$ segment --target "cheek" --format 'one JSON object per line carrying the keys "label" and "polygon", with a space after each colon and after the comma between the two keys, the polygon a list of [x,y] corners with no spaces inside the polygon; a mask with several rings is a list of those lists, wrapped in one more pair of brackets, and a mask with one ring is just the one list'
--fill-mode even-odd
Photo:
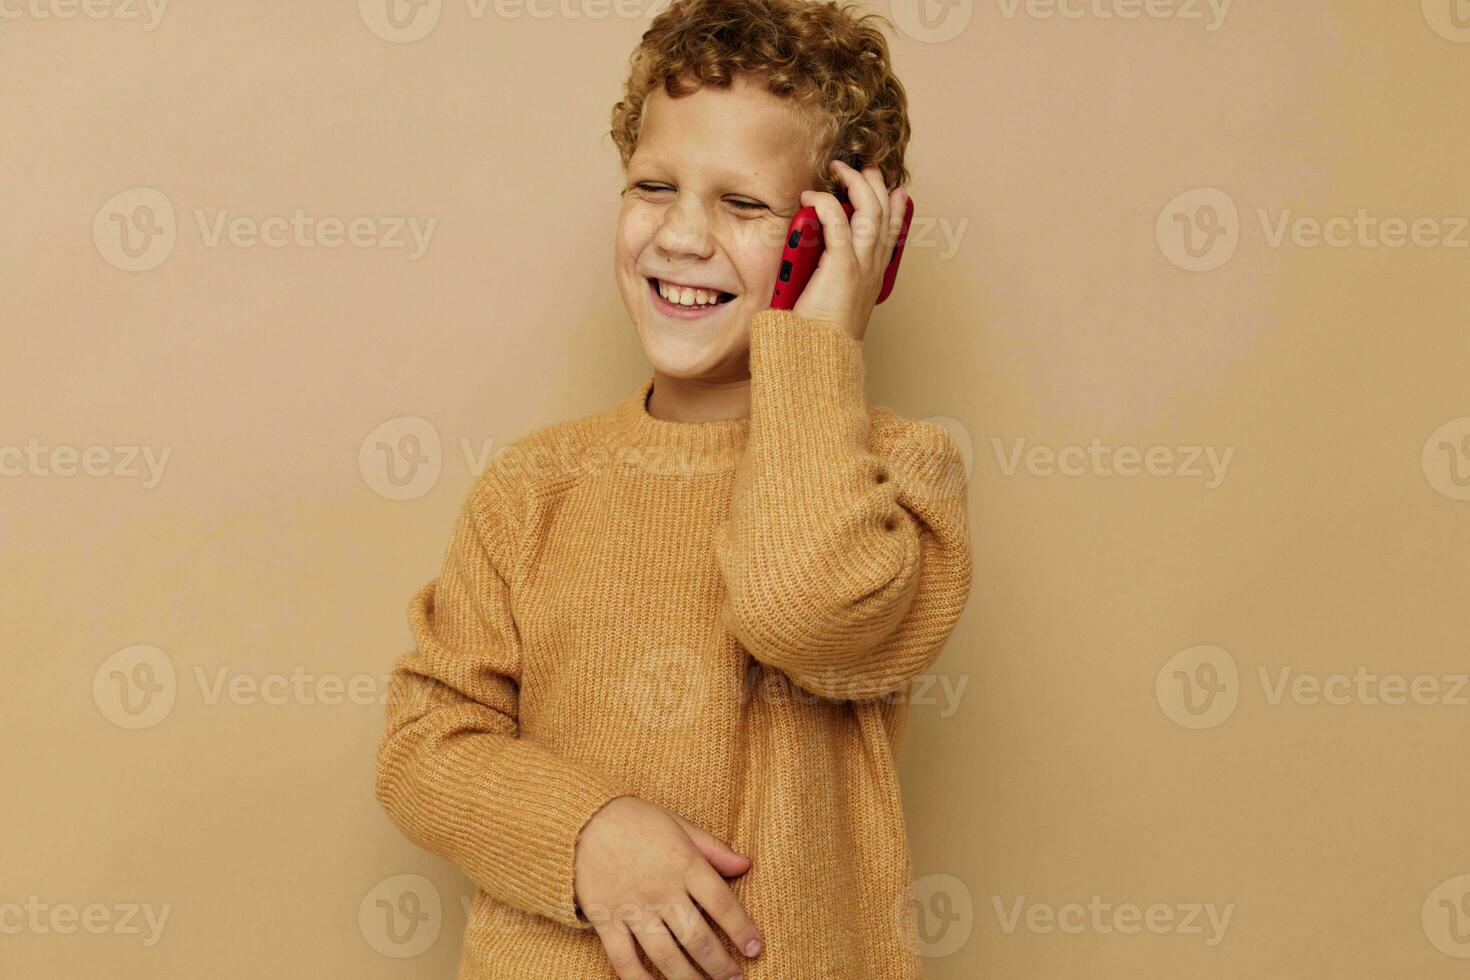
{"label": "cheek", "polygon": [[767,227],[743,236],[744,240],[738,243],[731,253],[731,259],[748,291],[768,297],[774,287],[784,245],[784,225],[779,228]]}
{"label": "cheek", "polygon": [[656,229],[656,217],[646,205],[632,204],[624,209],[620,216],[618,239],[620,252],[635,259],[652,242]]}

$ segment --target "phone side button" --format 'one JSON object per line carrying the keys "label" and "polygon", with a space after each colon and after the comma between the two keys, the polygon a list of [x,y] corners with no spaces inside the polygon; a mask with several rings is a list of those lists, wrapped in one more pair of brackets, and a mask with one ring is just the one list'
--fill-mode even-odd
{"label": "phone side button", "polygon": [[790,236],[788,242],[788,247],[794,248],[798,246],[802,236],[802,232],[799,230],[795,230]]}
{"label": "phone side button", "polygon": [[792,263],[788,260],[784,260],[782,264],[779,276],[780,281],[785,282],[789,282],[793,270]]}

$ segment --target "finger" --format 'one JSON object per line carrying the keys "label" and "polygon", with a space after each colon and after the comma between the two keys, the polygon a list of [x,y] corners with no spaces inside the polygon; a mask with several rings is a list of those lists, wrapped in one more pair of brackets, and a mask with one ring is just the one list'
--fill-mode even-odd
{"label": "finger", "polygon": [[884,205],[889,202],[889,192],[881,168],[874,163],[861,169],[862,175],[873,189],[875,200]]}
{"label": "finger", "polygon": [[[840,159],[834,159],[832,169],[842,182],[850,201],[856,210],[869,209],[881,209],[887,191],[882,182],[881,172],[875,167],[869,167],[860,171]],[[877,173],[877,187],[874,186],[872,173]]]}
{"label": "finger", "polygon": [[637,952],[637,945],[627,927],[621,923],[610,923],[604,926],[595,926],[611,965],[620,980],[655,980],[644,967]]}
{"label": "finger", "polygon": [[711,929],[700,910],[689,900],[668,910],[664,916],[664,921],[685,951],[712,980],[728,980],[741,974],[741,970],[722,943]]}
{"label": "finger", "polygon": [[902,228],[908,197],[907,188],[900,186],[894,188],[890,196],[890,204],[885,238],[886,242],[884,250],[885,262],[890,259],[898,241]]}
{"label": "finger", "polygon": [[862,257],[870,254],[878,243],[886,216],[887,193],[882,184],[881,172],[872,167],[868,168],[876,173],[879,190],[875,191],[872,181],[876,179],[865,172],[860,172],[839,160],[833,160],[833,169],[842,181],[854,210],[851,220],[853,242],[856,252]]}
{"label": "finger", "polygon": [[746,956],[755,956],[760,952],[762,941],[758,928],[726,882],[715,873],[714,868],[694,869],[686,878],[685,887],[702,909]]}
{"label": "finger", "polygon": [[705,860],[711,864],[722,875],[732,877],[745,873],[751,864],[750,858],[736,851],[723,841],[699,827],[673,813],[675,818]]}
{"label": "finger", "polygon": [[824,247],[818,268],[830,262],[855,261],[847,215],[834,195],[824,192],[806,191],[801,194],[802,205],[813,207],[821,221]]}
{"label": "finger", "polygon": [[660,917],[652,912],[632,929],[643,949],[659,973],[668,980],[702,980],[685,957]]}

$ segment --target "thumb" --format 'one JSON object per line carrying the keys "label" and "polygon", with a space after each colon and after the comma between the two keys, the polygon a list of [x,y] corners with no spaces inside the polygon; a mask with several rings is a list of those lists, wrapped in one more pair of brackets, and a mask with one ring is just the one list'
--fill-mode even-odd
{"label": "thumb", "polygon": [[735,851],[725,843],[711,834],[676,815],[676,819],[704,858],[723,876],[729,877],[738,875],[748,871],[751,863],[749,858]]}

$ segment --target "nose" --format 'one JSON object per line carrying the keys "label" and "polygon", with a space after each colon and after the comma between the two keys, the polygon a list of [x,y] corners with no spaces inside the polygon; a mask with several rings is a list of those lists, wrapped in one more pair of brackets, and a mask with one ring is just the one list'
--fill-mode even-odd
{"label": "nose", "polygon": [[710,234],[708,216],[701,201],[689,195],[681,195],[664,214],[655,237],[655,244],[662,254],[671,259],[708,259],[713,251],[713,240]]}

